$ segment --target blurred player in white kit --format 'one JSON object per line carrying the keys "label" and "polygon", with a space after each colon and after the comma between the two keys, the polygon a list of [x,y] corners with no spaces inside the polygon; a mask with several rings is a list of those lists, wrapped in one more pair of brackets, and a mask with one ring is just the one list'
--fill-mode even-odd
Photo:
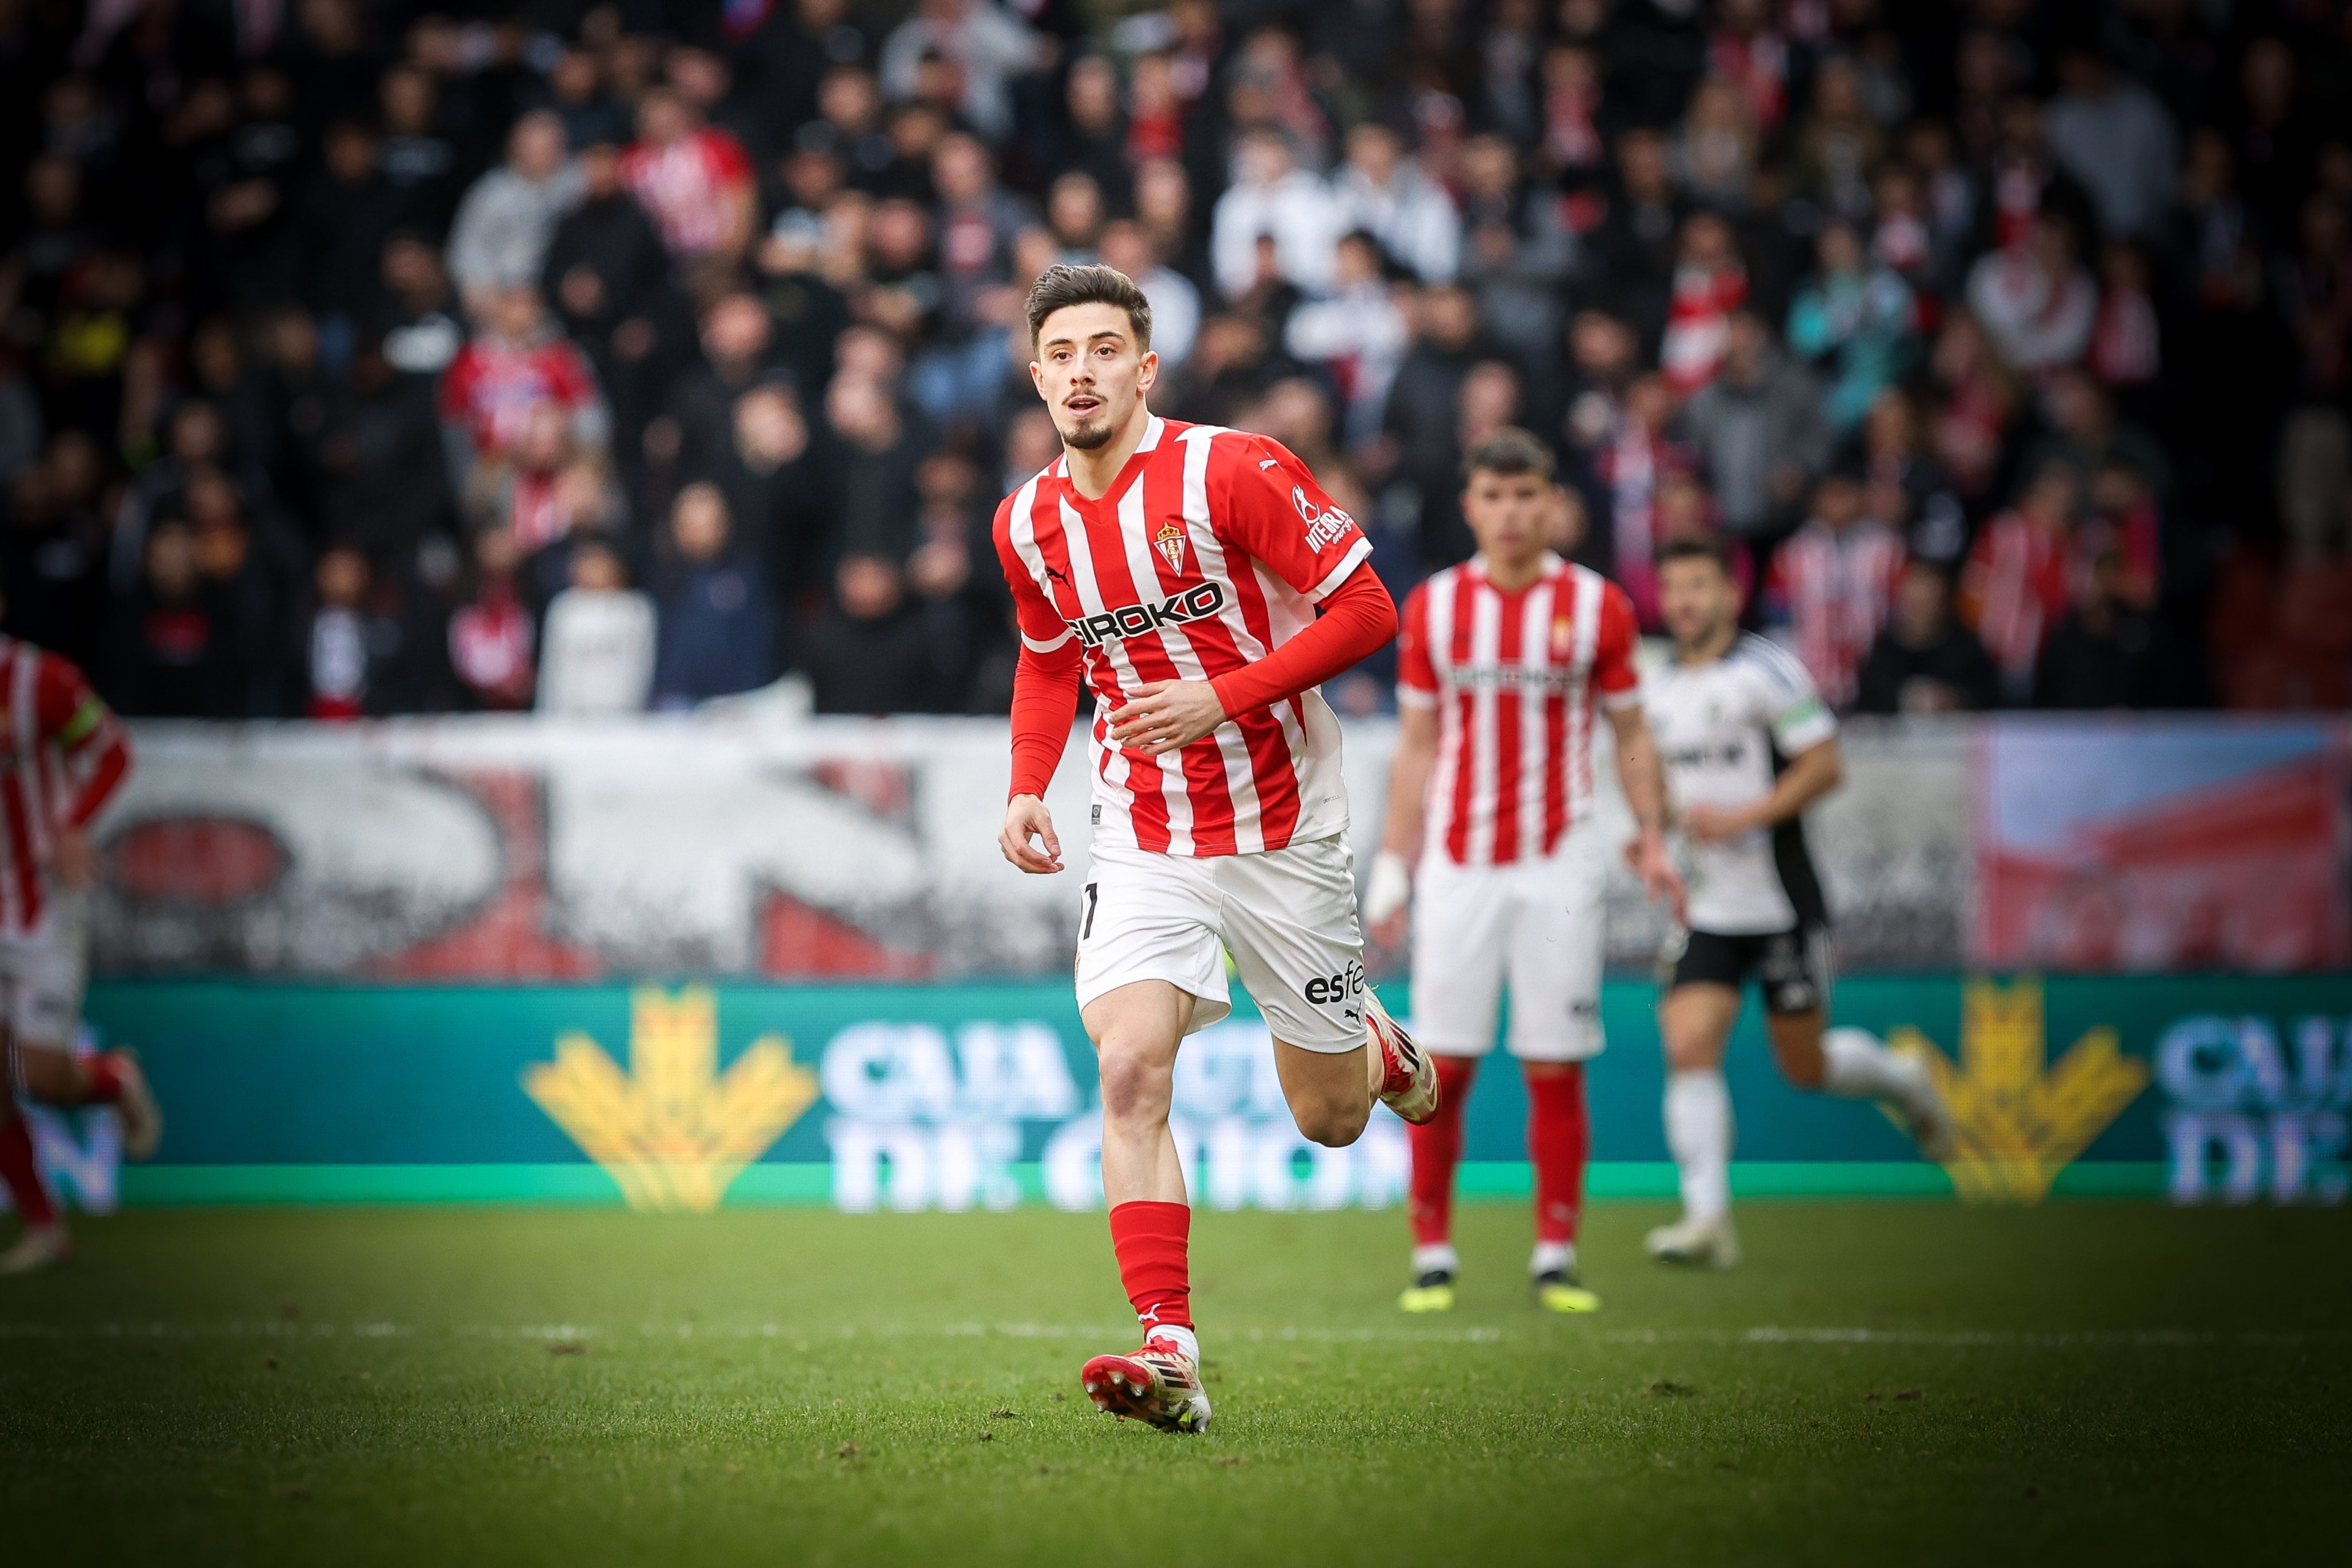
{"label": "blurred player in white kit", "polygon": [[1949,1157],[1951,1121],[1923,1061],[1894,1052],[1863,1029],[1825,1029],[1831,977],[1827,905],[1806,843],[1802,813],[1843,780],[1836,721],[1796,656],[1775,643],[1738,630],[1741,593],[1717,541],[1677,539],[1659,552],[1661,612],[1676,651],[1646,685],[1648,710],[1688,861],[1686,916],[1661,958],[1659,1021],[1669,1070],[1663,1113],[1685,1210],[1681,1220],[1650,1232],[1647,1249],[1657,1260],[1729,1268],[1740,1256],[1728,1209],[1733,1119],[1721,1064],[1749,974],[1759,980],[1772,1051],[1784,1078],[1799,1088],[1885,1103],[1931,1160]]}

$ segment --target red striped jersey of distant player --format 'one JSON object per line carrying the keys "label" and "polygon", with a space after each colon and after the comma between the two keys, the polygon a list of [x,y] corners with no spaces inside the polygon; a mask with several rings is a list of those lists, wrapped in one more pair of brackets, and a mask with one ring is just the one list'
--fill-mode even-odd
{"label": "red striped jersey of distant player", "polygon": [[1074,486],[1063,457],[1001,504],[993,528],[1027,649],[1042,656],[1076,641],[1097,703],[1090,747],[1097,839],[1152,852],[1204,856],[1270,850],[1340,831],[1346,824],[1336,717],[1313,690],[1233,717],[1209,736],[1158,758],[1110,740],[1108,716],[1150,681],[1215,680],[1264,658],[1315,621],[1315,607],[1368,559],[1371,546],[1351,516],[1330,500],[1303,463],[1280,444],[1257,434],[1150,416],[1139,445],[1104,496],[1089,501]]}
{"label": "red striped jersey of distant player", "polygon": [[1593,785],[1591,737],[1596,705],[1615,708],[1639,701],[1635,612],[1626,592],[1590,570],[1548,553],[1541,575],[1528,587],[1507,592],[1494,584],[1478,559],[1437,572],[1412,591],[1404,606],[1399,659],[1399,701],[1405,706],[1436,710],[1440,729],[1424,825],[1424,850],[1465,865],[1506,864],[1553,852],[1564,834],[1591,812]]}
{"label": "red striped jersey of distant player", "polygon": [[49,904],[49,863],[58,832],[82,829],[93,819],[128,774],[131,760],[129,745],[119,723],[71,662],[19,640],[0,636],[0,936],[19,936],[37,931]]}

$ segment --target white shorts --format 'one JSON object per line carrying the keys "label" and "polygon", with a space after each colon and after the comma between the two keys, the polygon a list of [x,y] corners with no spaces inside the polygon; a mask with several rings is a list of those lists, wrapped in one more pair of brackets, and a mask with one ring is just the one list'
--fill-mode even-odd
{"label": "white shorts", "polygon": [[85,922],[79,901],[62,898],[52,904],[37,930],[21,936],[0,937],[0,1019],[7,1026],[10,1082],[22,1082],[13,1058],[16,1047],[26,1046],[58,1051],[69,1050],[79,1022],[86,976]]}
{"label": "white shorts", "polygon": [[1476,1057],[1493,1049],[1501,989],[1507,979],[1512,999],[1508,1047],[1514,1057],[1538,1061],[1579,1061],[1598,1054],[1605,1044],[1598,1010],[1602,957],[1602,896],[1605,868],[1597,834],[1582,828],[1569,833],[1552,857],[1497,866],[1462,866],[1440,853],[1424,853],[1417,875],[1412,919],[1412,1029],[1421,1043],[1438,1054]]}
{"label": "white shorts", "polygon": [[1185,857],[1097,844],[1082,897],[1075,982],[1079,1008],[1124,985],[1154,978],[1166,981],[1199,998],[1187,1033],[1223,1020],[1232,1011],[1224,964],[1225,952],[1277,1040],[1307,1051],[1334,1053],[1354,1050],[1367,1040],[1362,995],[1365,984],[1352,859],[1343,837],[1334,836],[1266,852],[1204,857]]}

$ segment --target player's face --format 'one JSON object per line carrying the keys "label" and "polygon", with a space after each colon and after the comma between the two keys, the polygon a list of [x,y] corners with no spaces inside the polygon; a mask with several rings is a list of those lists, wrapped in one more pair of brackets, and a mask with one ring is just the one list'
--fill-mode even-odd
{"label": "player's face", "polygon": [[1661,567],[1658,579],[1661,620],[1679,648],[1704,647],[1737,621],[1741,599],[1736,581],[1713,560],[1703,558],[1684,558],[1669,560]]}
{"label": "player's face", "polygon": [[1483,553],[1495,560],[1516,563],[1530,559],[1545,548],[1547,530],[1556,502],[1556,486],[1534,475],[1507,476],[1481,470],[1472,473],[1462,497],[1465,517]]}
{"label": "player's face", "polygon": [[1064,444],[1076,450],[1094,450],[1108,444],[1136,417],[1146,393],[1156,379],[1157,356],[1137,343],[1126,311],[1109,304],[1089,303],[1057,309],[1042,322],[1031,370],[1033,381],[1049,410]]}

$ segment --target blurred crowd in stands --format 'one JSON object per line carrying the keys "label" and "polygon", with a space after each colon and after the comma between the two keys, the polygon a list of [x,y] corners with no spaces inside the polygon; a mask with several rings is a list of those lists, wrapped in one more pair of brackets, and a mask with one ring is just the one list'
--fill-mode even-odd
{"label": "blurred crowd in stands", "polygon": [[[127,714],[218,717],[682,707],[801,674],[820,712],[1002,712],[1016,647],[988,529],[995,502],[1057,451],[1025,371],[1024,286],[1055,260],[1103,260],[1138,277],[1154,306],[1161,413],[1263,430],[1294,447],[1368,530],[1394,591],[1471,551],[1456,498],[1464,447],[1507,423],[1553,442],[1571,489],[1558,542],[1622,581],[1654,626],[1654,549],[1694,531],[1734,540],[1757,623],[1787,639],[1842,709],[2343,706],[2352,690],[2352,18],[2340,0],[1325,0],[1309,5],[1179,0],[1159,10],[1074,0],[535,0],[454,7],[382,0],[0,0],[0,507],[6,630],[79,659]],[[1334,693],[1355,712],[1387,701],[1377,661]]]}

